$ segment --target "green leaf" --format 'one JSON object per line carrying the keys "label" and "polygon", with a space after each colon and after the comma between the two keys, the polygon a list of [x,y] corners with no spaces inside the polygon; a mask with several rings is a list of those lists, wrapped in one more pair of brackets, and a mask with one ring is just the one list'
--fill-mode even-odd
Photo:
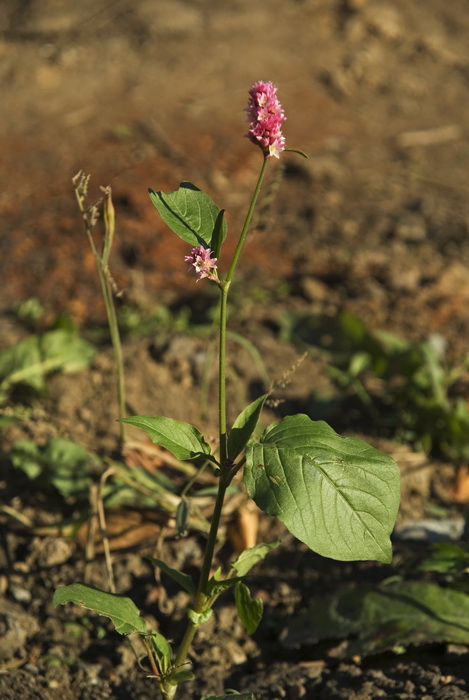
{"label": "green leaf", "polygon": [[59,369],[64,372],[70,373],[77,372],[88,367],[95,354],[94,348],[86,341],[78,336],[76,331],[67,329],[58,329],[44,334],[41,339],[41,350],[43,358],[47,362],[56,362]]}
{"label": "green leaf", "polygon": [[226,236],[226,226],[225,222],[224,217],[225,210],[220,210],[217,217],[209,246],[213,253],[213,257],[219,259],[222,244]]}
{"label": "green leaf", "polygon": [[[193,246],[203,246],[207,248],[211,247],[212,242],[219,246],[226,236],[227,229],[226,222],[217,223],[220,211],[208,195],[189,182],[182,182],[178,190],[167,194],[149,189],[150,199],[169,228],[185,241]],[[216,231],[219,224],[220,230]]]}
{"label": "green leaf", "polygon": [[198,626],[207,622],[211,617],[214,611],[211,609],[204,610],[203,612],[199,613],[192,609],[188,609],[187,613],[188,619],[194,624],[192,625]]}
{"label": "green leaf", "polygon": [[256,630],[262,618],[263,608],[263,603],[261,599],[252,599],[249,588],[243,583],[239,582],[236,586],[235,591],[235,601],[238,613],[239,616],[248,634],[253,634]]}
{"label": "green leaf", "polygon": [[310,157],[300,149],[290,148],[284,148],[285,152],[290,152],[295,153],[307,159]]}
{"label": "green leaf", "polygon": [[[15,383],[15,376],[20,376],[19,380],[38,391],[42,390],[44,386],[44,374],[41,370],[41,359],[39,338],[36,336],[32,336],[0,352],[0,376],[2,387],[7,387]],[[26,368],[34,368],[21,379],[22,371]]]}
{"label": "green leaf", "polygon": [[241,577],[230,578],[222,580],[218,580],[213,576],[207,584],[206,594],[208,598],[220,595],[221,593],[237,584],[241,579]]}
{"label": "green leaf", "polygon": [[188,460],[193,459],[202,455],[210,455],[211,450],[200,431],[190,424],[173,419],[160,416],[134,416],[121,421],[142,429],[148,434],[152,442],[169,450],[179,459],[184,460]]}
{"label": "green leaf", "polygon": [[46,333],[42,337],[34,336],[26,339],[15,345],[0,352],[0,389],[5,393],[13,384],[22,384],[30,387],[36,391],[41,391],[44,387],[44,380],[47,373],[59,370],[66,372],[75,372],[87,367],[92,359],[95,351],[91,345],[79,337],[74,330],[60,329]]}
{"label": "green leaf", "polygon": [[169,576],[185,589],[193,597],[195,597],[196,591],[194,583],[192,579],[189,575],[170,567],[161,560],[151,557],[146,557],[150,561],[158,568]]}
{"label": "green leaf", "polygon": [[74,496],[78,497],[88,492],[91,481],[90,471],[98,465],[97,458],[89,454],[84,448],[69,440],[58,438],[53,438],[48,441],[43,454],[43,460],[48,466],[49,477],[51,482],[64,497]]}
{"label": "green leaf", "polygon": [[230,432],[227,445],[228,453],[229,458],[233,460],[239,455],[246,446],[256,427],[266,399],[268,395],[265,394],[248,405],[239,415],[236,419]]}
{"label": "green leaf", "polygon": [[44,468],[41,449],[37,444],[30,440],[25,439],[15,442],[12,448],[10,455],[11,460],[14,467],[22,470],[29,478],[33,480],[40,476]]}
{"label": "green leaf", "polygon": [[345,561],[375,559],[389,564],[392,557],[390,538],[399,507],[399,469],[393,460],[359,439],[341,437],[323,421],[314,421],[302,414],[285,418],[265,430],[260,443],[249,442],[244,477],[248,492],[262,510],[278,517],[295,536],[321,555]]}
{"label": "green leaf", "polygon": [[469,644],[469,595],[430,583],[412,582],[398,582],[366,590],[355,590],[324,598],[315,602],[305,611],[288,623],[287,634],[283,642],[288,648],[314,644],[323,639],[341,639],[352,636],[357,638],[348,643],[344,650],[344,655],[349,658],[357,654],[362,655],[381,653],[396,646],[434,642]]}
{"label": "green leaf", "polygon": [[140,613],[133,601],[129,598],[105,592],[81,583],[76,583],[58,588],[55,592],[52,605],[56,606],[71,602],[86,608],[111,619],[118,633],[126,635],[132,632],[144,634],[148,631],[145,621],[140,617]]}
{"label": "green leaf", "polygon": [[264,559],[269,552],[280,544],[280,539],[267,544],[261,543],[243,551],[232,564],[231,568],[235,570],[239,577],[245,576],[250,570],[254,566],[260,561]]}
{"label": "green leaf", "polygon": [[157,660],[159,672],[164,676],[168,671],[171,665],[172,659],[172,650],[171,646],[165,637],[157,631],[151,633],[151,637]]}
{"label": "green leaf", "polygon": [[250,693],[239,693],[234,691],[227,694],[217,696],[209,695],[204,695],[200,700],[233,700],[233,698],[236,700],[256,700],[254,695]]}
{"label": "green leaf", "polygon": [[422,571],[435,571],[441,573],[456,573],[466,571],[467,573],[469,566],[469,551],[451,543],[440,542],[432,544],[431,555],[420,564],[418,568]]}
{"label": "green leaf", "polygon": [[87,495],[92,480],[90,472],[95,470],[98,464],[96,457],[92,456],[82,447],[71,441],[60,438],[51,438],[43,448],[28,440],[17,441],[13,446],[11,454],[11,459],[14,466],[25,472],[30,479],[37,479],[44,487],[52,485],[65,497],[79,498]]}
{"label": "green leaf", "polygon": [[170,673],[165,680],[172,685],[177,685],[184,682],[191,681],[195,679],[195,675],[191,670],[176,670]]}
{"label": "green leaf", "polygon": [[182,536],[186,533],[187,529],[187,522],[190,512],[190,501],[183,497],[177,506],[175,520],[176,518],[176,528],[178,536]]}

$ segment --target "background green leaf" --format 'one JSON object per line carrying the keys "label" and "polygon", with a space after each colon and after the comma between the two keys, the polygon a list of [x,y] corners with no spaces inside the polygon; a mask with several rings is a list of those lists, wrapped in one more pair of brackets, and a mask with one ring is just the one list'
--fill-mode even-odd
{"label": "background green leaf", "polygon": [[213,243],[218,248],[226,237],[227,227],[224,219],[216,225],[221,210],[215,204],[210,197],[190,182],[182,182],[178,190],[167,194],[149,189],[150,199],[169,228],[181,238],[192,246],[203,246],[207,248],[212,247],[212,239],[215,239]]}
{"label": "background green leaf", "polygon": [[71,373],[84,369],[89,365],[95,354],[95,349],[85,340],[79,337],[75,330],[71,329],[58,329],[44,334],[41,338],[40,342],[42,358],[46,361],[57,363],[57,368],[64,372]]}
{"label": "background green leaf", "polygon": [[365,655],[384,652],[398,645],[407,645],[428,642],[448,642],[469,644],[469,595],[430,583],[416,582],[398,582],[366,590],[353,590],[327,597],[315,602],[305,611],[289,621],[283,644],[288,647],[310,645],[324,639],[342,639],[352,635],[356,638],[344,646],[344,656]]}
{"label": "background green leaf", "polygon": [[287,417],[266,429],[260,443],[251,442],[247,448],[247,462],[243,476],[249,493],[261,509],[278,517],[295,536],[321,555],[345,561],[373,559],[389,563],[392,557],[390,538],[399,506],[399,469],[393,460],[359,439],[341,437],[323,421],[313,422],[305,414]]}
{"label": "background green leaf", "polygon": [[147,630],[146,622],[140,617],[140,612],[131,599],[102,591],[80,583],[76,583],[56,589],[52,602],[55,606],[71,602],[91,610],[112,620],[117,632],[124,635],[134,632],[145,634]]}
{"label": "background green leaf", "polygon": [[72,441],[61,438],[52,438],[42,447],[29,440],[22,440],[14,443],[10,456],[13,465],[25,472],[30,479],[37,479],[42,488],[53,486],[65,497],[72,496],[76,498],[88,497],[88,493],[92,478],[91,473],[97,470],[99,463],[98,459],[89,453],[82,447]]}
{"label": "background green leaf", "polygon": [[121,421],[145,430],[154,444],[164,447],[173,453],[178,459],[185,460],[193,459],[201,454],[210,455],[211,449],[198,429],[187,423],[160,416],[134,416]]}
{"label": "background green leaf", "polygon": [[21,384],[27,386],[36,391],[40,391],[44,388],[45,375],[54,371],[74,372],[83,369],[89,365],[94,356],[95,350],[88,342],[78,336],[73,329],[60,329],[47,332],[41,336],[32,336],[0,352],[0,389],[3,394],[14,384]]}
{"label": "background green leaf", "polygon": [[44,374],[41,368],[41,363],[40,344],[38,336],[32,336],[0,352],[0,377],[3,386],[8,386],[15,383],[15,376],[22,370],[27,367],[35,368],[21,381],[39,392],[44,386]]}

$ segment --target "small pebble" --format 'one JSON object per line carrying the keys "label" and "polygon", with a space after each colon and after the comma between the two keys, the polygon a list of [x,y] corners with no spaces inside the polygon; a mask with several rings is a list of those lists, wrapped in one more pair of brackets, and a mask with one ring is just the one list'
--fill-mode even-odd
{"label": "small pebble", "polygon": [[17,602],[24,603],[28,603],[32,600],[32,595],[30,591],[22,587],[12,586],[10,590],[13,597]]}

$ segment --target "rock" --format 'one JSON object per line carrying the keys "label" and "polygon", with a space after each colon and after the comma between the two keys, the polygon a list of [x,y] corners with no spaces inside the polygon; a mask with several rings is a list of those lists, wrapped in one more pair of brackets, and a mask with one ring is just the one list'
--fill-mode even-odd
{"label": "rock", "polygon": [[440,295],[449,297],[456,296],[465,298],[469,297],[469,286],[467,266],[459,262],[456,262],[445,267],[442,273],[433,289],[435,291]]}
{"label": "rock", "polygon": [[397,238],[407,242],[419,242],[425,240],[427,233],[427,229],[426,222],[423,216],[419,214],[408,213],[399,220],[395,228],[394,233]]}
{"label": "rock", "polygon": [[379,3],[381,4],[371,5],[366,17],[367,23],[370,31],[379,35],[388,40],[396,41],[402,38],[405,32],[405,25],[399,12],[391,3]]}
{"label": "rock", "polygon": [[21,606],[7,599],[3,598],[0,604],[0,660],[5,660],[14,656],[16,652],[24,647],[27,639],[31,637],[39,631],[39,626],[36,617],[30,615],[23,610]]}
{"label": "rock", "polygon": [[301,284],[302,290],[305,297],[308,301],[326,301],[331,295],[329,288],[322,282],[312,277],[306,277],[302,279]]}

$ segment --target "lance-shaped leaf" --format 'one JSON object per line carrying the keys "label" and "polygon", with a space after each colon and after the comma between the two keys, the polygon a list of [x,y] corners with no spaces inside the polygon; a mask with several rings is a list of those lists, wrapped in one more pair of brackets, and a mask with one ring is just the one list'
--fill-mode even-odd
{"label": "lance-shaped leaf", "polygon": [[176,518],[176,530],[178,536],[183,536],[187,531],[187,522],[189,517],[190,511],[190,501],[185,498],[181,498],[181,500],[177,506],[175,520]]}
{"label": "lance-shaped leaf", "polygon": [[150,199],[169,228],[185,241],[193,246],[203,246],[207,248],[211,247],[213,238],[218,248],[226,237],[227,227],[224,218],[218,221],[219,231],[217,227],[217,220],[220,214],[220,210],[208,195],[189,182],[182,182],[178,190],[167,194],[149,189]]}
{"label": "lance-shaped leaf", "polygon": [[145,621],[140,617],[140,613],[134,602],[129,598],[105,592],[81,583],[76,583],[56,589],[52,602],[55,606],[71,602],[91,610],[112,620],[117,632],[126,635],[132,632],[144,634],[148,631]]}
{"label": "lance-shaped leaf", "polygon": [[305,415],[289,416],[266,429],[259,443],[250,443],[247,448],[247,460],[244,477],[248,492],[261,509],[280,518],[291,533],[321,555],[345,561],[375,559],[389,564],[392,557],[390,538],[399,507],[399,469],[393,460],[361,440],[354,438],[342,438],[323,421],[313,421]]}
{"label": "lance-shaped leaf", "polygon": [[148,434],[152,442],[167,449],[175,455],[179,460],[190,460],[202,455],[210,455],[211,450],[200,431],[190,424],[173,419],[160,416],[132,416],[121,421],[142,429]]}
{"label": "lance-shaped leaf", "polygon": [[151,634],[151,638],[157,661],[159,671],[164,676],[170,668],[172,659],[172,650],[171,646],[165,637],[160,633],[154,630]]}
{"label": "lance-shaped leaf", "polygon": [[236,585],[235,592],[235,601],[238,613],[239,616],[248,634],[253,634],[257,628],[262,618],[263,610],[263,603],[261,599],[252,599],[249,588],[244,584],[240,582]]}
{"label": "lance-shaped leaf", "polygon": [[253,567],[260,561],[264,559],[269,552],[280,544],[280,539],[267,544],[261,543],[243,551],[232,564],[231,568],[235,570],[239,577],[244,577],[250,570]]}
{"label": "lance-shaped leaf", "polygon": [[256,427],[266,399],[268,395],[265,394],[248,405],[239,415],[236,419],[230,432],[227,445],[228,455],[230,459],[235,460],[246,446]]}
{"label": "lance-shaped leaf", "polygon": [[195,674],[191,671],[186,669],[180,670],[175,669],[165,676],[165,681],[171,685],[177,685],[181,683],[191,681],[195,679]]}
{"label": "lance-shaped leaf", "polygon": [[238,693],[233,691],[232,693],[217,696],[211,695],[204,695],[200,700],[256,700],[254,695],[250,693]]}
{"label": "lance-shaped leaf", "polygon": [[220,595],[223,592],[233,586],[239,581],[241,580],[240,577],[230,578],[221,580],[221,568],[218,568],[208,582],[206,589],[206,596],[209,598]]}
{"label": "lance-shaped leaf", "polygon": [[147,557],[154,565],[173,579],[195,598],[196,591],[194,583],[191,576],[173,568],[169,566],[160,560],[152,557]]}
{"label": "lance-shaped leaf", "polygon": [[225,210],[220,210],[218,214],[212,234],[209,246],[213,253],[214,258],[218,259],[220,254],[222,244],[226,237],[227,229],[226,223],[224,217]]}

